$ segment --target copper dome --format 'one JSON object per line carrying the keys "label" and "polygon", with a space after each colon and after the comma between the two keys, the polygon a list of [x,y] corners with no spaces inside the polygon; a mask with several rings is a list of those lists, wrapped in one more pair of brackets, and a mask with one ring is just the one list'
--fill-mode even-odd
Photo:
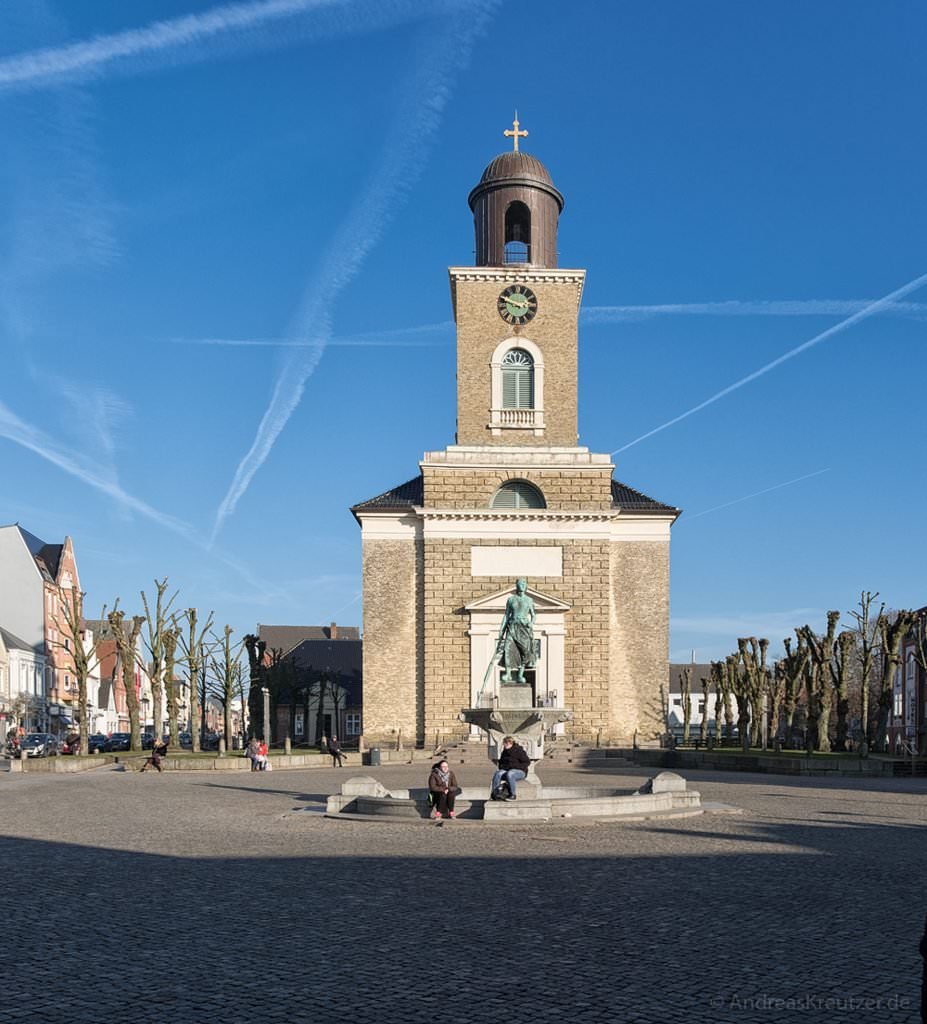
{"label": "copper dome", "polygon": [[562,211],[564,203],[562,195],[554,186],[548,170],[536,157],[521,151],[506,151],[494,158],[485,168],[479,182],[469,195],[468,202],[472,210],[477,197],[487,191],[507,186],[518,185],[538,188],[554,197]]}

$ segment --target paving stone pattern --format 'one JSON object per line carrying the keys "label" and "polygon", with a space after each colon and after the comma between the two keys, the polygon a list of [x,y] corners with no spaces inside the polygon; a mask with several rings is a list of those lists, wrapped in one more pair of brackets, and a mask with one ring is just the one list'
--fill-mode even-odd
{"label": "paving stone pattern", "polygon": [[[692,771],[684,774],[705,799],[739,806],[744,813],[632,824],[483,826],[468,823],[374,824],[324,819],[323,799],[358,769],[281,771],[269,774],[127,773],[108,767],[81,776],[0,775],[0,875],[9,915],[3,943],[0,1024],[31,1019],[53,1022],[354,1022],[376,1024],[579,1021],[585,1024],[654,1024],[658,1022],[917,1022],[921,962],[916,949],[927,907],[927,780],[787,780]],[[593,770],[549,766],[544,775],[549,784],[638,785],[646,778],[637,769]],[[368,771],[392,788],[422,784],[423,767],[386,766]],[[464,765],[462,784],[481,782],[485,771]]]}

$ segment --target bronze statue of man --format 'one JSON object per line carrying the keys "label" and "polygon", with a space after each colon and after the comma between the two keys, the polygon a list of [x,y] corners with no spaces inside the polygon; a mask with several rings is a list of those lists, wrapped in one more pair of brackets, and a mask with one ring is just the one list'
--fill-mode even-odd
{"label": "bronze statue of man", "polygon": [[[535,609],[533,601],[527,594],[527,581],[523,577],[516,581],[514,594],[507,599],[504,617],[500,629],[497,648],[501,654],[501,664],[504,669],[501,682],[525,683],[524,671],[535,666],[533,625],[535,618]],[[512,672],[516,672],[516,678],[512,679]]]}

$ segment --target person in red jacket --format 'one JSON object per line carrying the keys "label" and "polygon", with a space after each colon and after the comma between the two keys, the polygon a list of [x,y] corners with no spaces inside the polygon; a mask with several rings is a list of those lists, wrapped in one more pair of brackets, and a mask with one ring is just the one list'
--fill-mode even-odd
{"label": "person in red jacket", "polygon": [[[498,769],[493,775],[491,790],[491,799],[495,800],[506,799],[515,800],[517,782],[525,778],[530,767],[530,760],[524,749],[516,743],[513,736],[506,736],[502,741],[503,749],[498,762]],[[508,788],[508,795],[503,795],[500,789],[504,781]]]}

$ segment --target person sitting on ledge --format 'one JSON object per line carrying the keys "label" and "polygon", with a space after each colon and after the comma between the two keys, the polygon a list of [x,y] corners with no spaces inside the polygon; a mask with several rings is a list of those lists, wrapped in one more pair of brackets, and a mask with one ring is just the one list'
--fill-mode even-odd
{"label": "person sitting on ledge", "polygon": [[456,816],[454,808],[456,795],[461,791],[447,760],[443,759],[433,766],[429,779],[428,787],[432,798],[433,808],[431,816],[435,819],[441,819],[445,816],[453,820]]}
{"label": "person sitting on ledge", "polygon": [[[517,782],[525,778],[530,766],[530,761],[526,752],[521,746],[517,744],[512,736],[506,736],[502,742],[503,748],[498,762],[498,770],[494,773],[491,790],[491,800],[505,799],[515,800]],[[500,788],[504,781],[507,785],[509,792],[507,797],[502,795]]]}

